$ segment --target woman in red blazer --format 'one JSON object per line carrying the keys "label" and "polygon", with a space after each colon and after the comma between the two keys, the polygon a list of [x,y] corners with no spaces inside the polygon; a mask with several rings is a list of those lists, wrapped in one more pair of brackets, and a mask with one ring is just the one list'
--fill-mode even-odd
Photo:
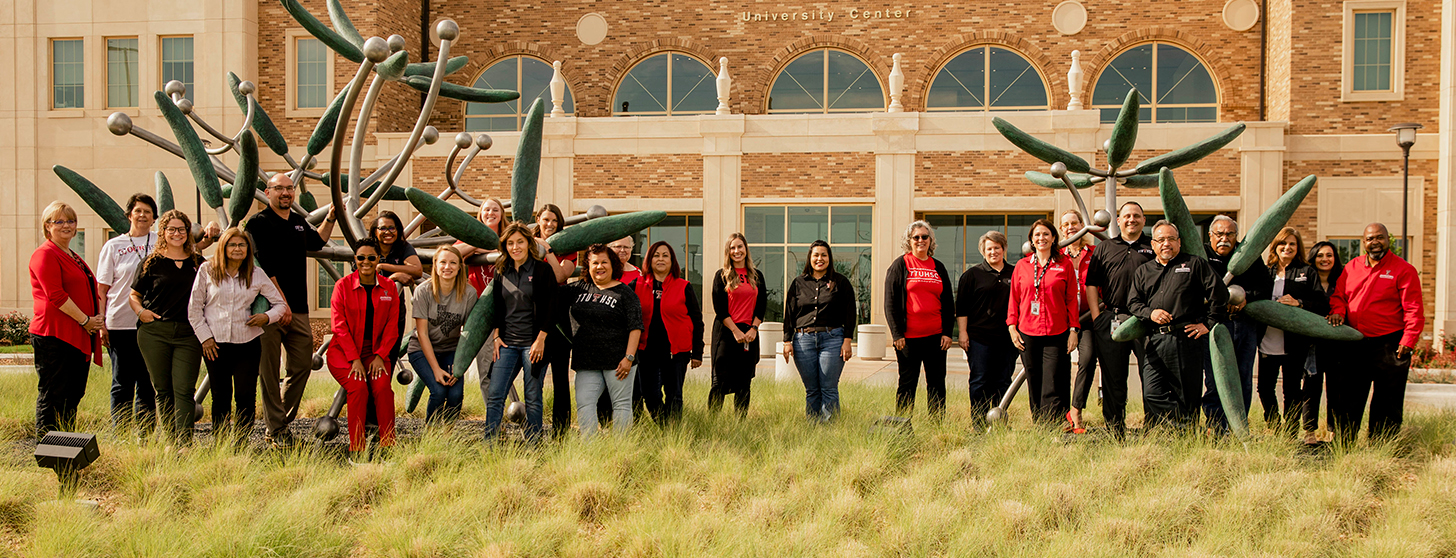
{"label": "woman in red blazer", "polygon": [[336,282],[331,300],[331,326],[333,337],[328,350],[328,365],[330,372],[347,392],[350,453],[365,451],[365,421],[371,394],[379,424],[380,447],[392,446],[394,441],[394,396],[390,383],[391,366],[390,351],[398,342],[398,333],[395,325],[401,306],[395,284],[377,274],[379,255],[377,241],[365,238],[355,249],[356,271]]}
{"label": "woman in red blazer", "polygon": [[77,235],[77,215],[69,205],[56,200],[44,209],[41,220],[46,241],[32,253],[29,266],[33,297],[33,317],[29,329],[39,381],[36,403],[36,427],[39,437],[74,422],[77,408],[84,395],[90,364],[101,365],[99,333],[106,325],[94,275],[82,256],[69,248],[70,241]]}
{"label": "woman in red blazer", "polygon": [[1032,416],[1038,422],[1049,423],[1068,414],[1070,406],[1070,353],[1078,347],[1079,303],[1078,271],[1073,261],[1057,252],[1058,234],[1054,225],[1048,220],[1039,219],[1032,226],[1029,234],[1034,251],[1033,256],[1021,259],[1015,266],[1008,306],[1007,326],[1013,343],[1022,353],[1022,360],[1026,375]]}

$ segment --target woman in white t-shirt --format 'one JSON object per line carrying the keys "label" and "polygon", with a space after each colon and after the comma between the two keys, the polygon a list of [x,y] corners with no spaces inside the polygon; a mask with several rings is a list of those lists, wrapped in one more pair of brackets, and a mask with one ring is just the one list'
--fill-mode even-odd
{"label": "woman in white t-shirt", "polygon": [[118,427],[134,423],[151,426],[155,421],[155,395],[146,366],[136,341],[138,317],[129,304],[129,298],[140,262],[149,256],[158,243],[157,234],[151,231],[157,212],[157,204],[149,194],[137,193],[128,198],[125,211],[132,226],[128,231],[107,241],[102,248],[96,272],[99,293],[106,303],[105,318],[106,328],[102,330],[102,342],[107,346],[113,375],[111,387],[111,413],[113,424]]}

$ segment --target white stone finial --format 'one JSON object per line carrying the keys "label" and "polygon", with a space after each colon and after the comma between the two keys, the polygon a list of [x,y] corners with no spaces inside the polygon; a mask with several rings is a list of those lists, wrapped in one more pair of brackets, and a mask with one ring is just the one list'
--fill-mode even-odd
{"label": "white stone finial", "polygon": [[893,65],[889,78],[890,95],[892,100],[888,108],[888,112],[893,113],[903,112],[904,108],[901,102],[902,93],[904,82],[904,75],[902,71],[900,63],[902,54],[896,53],[892,55]]}
{"label": "white stone finial", "polygon": [[1083,104],[1081,98],[1083,71],[1080,64],[1080,51],[1074,50],[1071,54],[1072,60],[1071,67],[1067,75],[1070,99],[1066,110],[1083,110]]}
{"label": "white stone finial", "polygon": [[553,108],[550,114],[553,117],[565,116],[565,112],[563,108],[565,89],[565,82],[562,76],[561,69],[561,61],[553,61],[553,75],[549,84],[551,92]]}
{"label": "white stone finial", "polygon": [[719,71],[716,81],[718,105],[714,114],[721,115],[727,115],[731,113],[728,103],[730,97],[731,85],[731,78],[728,73],[728,59],[722,56],[719,61]]}

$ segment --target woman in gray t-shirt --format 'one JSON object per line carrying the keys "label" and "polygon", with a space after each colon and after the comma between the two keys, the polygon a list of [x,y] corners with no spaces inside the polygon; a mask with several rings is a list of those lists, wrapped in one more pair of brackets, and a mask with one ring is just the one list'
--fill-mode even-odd
{"label": "woman in gray t-shirt", "polygon": [[429,391],[426,415],[427,422],[452,421],[459,416],[463,398],[463,385],[457,375],[452,374],[454,355],[466,318],[477,301],[477,294],[462,271],[462,259],[458,250],[450,246],[444,246],[435,253],[429,283],[416,288],[412,299],[413,317],[416,322],[415,332],[408,345],[408,360]]}

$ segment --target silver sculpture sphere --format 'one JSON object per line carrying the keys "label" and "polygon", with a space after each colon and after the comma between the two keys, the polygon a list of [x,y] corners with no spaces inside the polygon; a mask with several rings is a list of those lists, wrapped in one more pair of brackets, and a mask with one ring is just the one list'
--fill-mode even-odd
{"label": "silver sculpture sphere", "polygon": [[1247,294],[1244,288],[1238,285],[1231,285],[1228,287],[1229,299],[1228,303],[1231,305],[1238,306],[1243,304],[1246,302]]}
{"label": "silver sculpture sphere", "polygon": [[452,20],[448,19],[444,19],[436,24],[436,34],[440,39],[448,41],[453,41],[458,38],[459,30],[458,24]]}
{"label": "silver sculpture sphere", "polygon": [[107,127],[110,132],[118,136],[124,136],[131,132],[133,125],[132,121],[127,113],[121,112],[114,112],[107,118]]}
{"label": "silver sculpture sphere", "polygon": [[402,385],[408,385],[414,381],[414,375],[413,371],[406,367],[400,367],[396,374],[396,381]]}
{"label": "silver sculpture sphere", "polygon": [[316,436],[321,440],[328,441],[334,438],[339,432],[339,426],[337,421],[333,418],[326,415],[316,420],[314,427]]}
{"label": "silver sculpture sphere", "polygon": [[487,134],[482,133],[475,138],[476,145],[482,150],[487,150],[491,148],[493,144],[493,139]]}
{"label": "silver sculpture sphere", "polygon": [[185,95],[186,91],[185,85],[181,82],[177,80],[169,80],[164,86],[164,93],[169,97],[181,95]]}
{"label": "silver sculpture sphere", "polygon": [[517,423],[525,422],[526,418],[526,413],[525,406],[520,400],[509,404],[505,413],[507,420]]}
{"label": "silver sculpture sphere", "polygon": [[469,148],[472,143],[473,143],[474,139],[468,132],[459,132],[455,138],[455,144],[457,148],[464,149]]}
{"label": "silver sculpture sphere", "polygon": [[388,43],[384,40],[376,36],[365,40],[362,50],[365,57],[370,61],[376,64],[381,63],[391,55]]}
{"label": "silver sculpture sphere", "polygon": [[1029,256],[1034,252],[1033,244],[1028,240],[1023,243],[1022,248],[1022,253],[1024,257]]}
{"label": "silver sculpture sphere", "polygon": [[391,52],[397,52],[404,49],[406,46],[406,42],[405,38],[398,34],[393,34],[387,39],[387,43]]}
{"label": "silver sculpture sphere", "polygon": [[[310,158],[305,165],[306,170],[313,170],[317,167],[318,163],[317,158]],[[313,369],[317,370],[323,364],[315,364]],[[318,362],[322,362],[321,358]]]}
{"label": "silver sculpture sphere", "polygon": [[433,126],[426,126],[423,131],[423,140],[425,144],[432,145],[438,141],[439,137],[439,132],[437,128]]}
{"label": "silver sculpture sphere", "polygon": [[1093,225],[1104,228],[1110,226],[1112,219],[1111,213],[1104,209],[1102,209],[1095,212],[1092,218]]}
{"label": "silver sculpture sphere", "polygon": [[1061,179],[1067,174],[1067,166],[1062,162],[1059,161],[1051,165],[1050,173],[1054,178]]}
{"label": "silver sculpture sphere", "polygon": [[1107,152],[1110,148],[1110,137],[1108,140],[1104,140],[1102,147],[1103,152]]}
{"label": "silver sculpture sphere", "polygon": [[184,98],[176,102],[177,108],[184,114],[191,114],[193,107],[193,103],[189,100]]}
{"label": "silver sculpture sphere", "polygon": [[194,402],[194,422],[198,422],[204,415],[204,408],[200,403]]}
{"label": "silver sculpture sphere", "polygon": [[589,219],[595,219],[607,216],[608,212],[603,206],[597,205],[590,206],[586,212]]}
{"label": "silver sculpture sphere", "polygon": [[998,407],[994,407],[988,411],[986,417],[988,421],[994,423],[1003,421],[1005,418],[1004,411]]}
{"label": "silver sculpture sphere", "polygon": [[256,85],[251,81],[246,80],[239,83],[238,88],[239,93],[243,95],[253,95],[256,91]]}

